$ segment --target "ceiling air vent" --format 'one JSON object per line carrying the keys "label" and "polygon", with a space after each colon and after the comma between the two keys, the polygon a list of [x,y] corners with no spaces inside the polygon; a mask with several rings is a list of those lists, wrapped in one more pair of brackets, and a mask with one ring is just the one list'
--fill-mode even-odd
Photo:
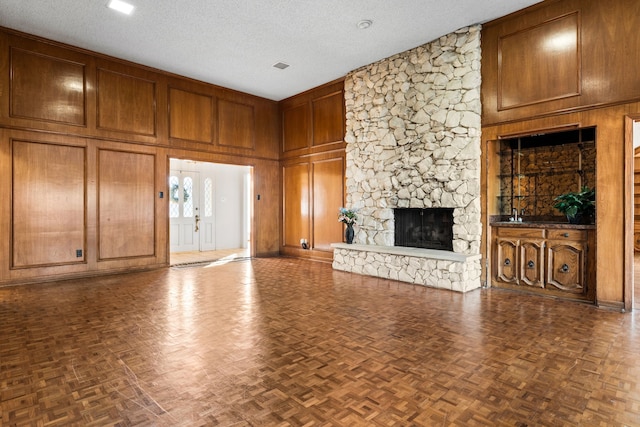
{"label": "ceiling air vent", "polygon": [[277,68],[283,70],[289,67],[289,64],[287,64],[283,62],[278,62],[272,66],[275,68]]}

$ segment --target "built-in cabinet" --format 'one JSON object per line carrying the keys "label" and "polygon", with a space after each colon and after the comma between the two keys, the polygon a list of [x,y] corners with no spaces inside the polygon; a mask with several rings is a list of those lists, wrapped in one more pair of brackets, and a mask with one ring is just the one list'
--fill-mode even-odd
{"label": "built-in cabinet", "polygon": [[494,270],[493,286],[531,291],[551,295],[583,300],[593,301],[595,296],[595,284],[592,270],[594,249],[594,226],[582,226],[580,230],[572,226],[554,225],[554,228],[523,226],[509,224],[501,226],[496,224],[492,229],[494,235],[493,250]]}
{"label": "built-in cabinet", "polygon": [[[484,277],[488,283],[495,283],[493,235],[495,217],[507,215],[506,208],[512,208],[511,203],[503,203],[499,179],[494,178],[501,174],[499,163],[500,141],[528,135],[594,127],[597,135],[595,146],[595,183],[586,184],[596,188],[596,232],[590,231],[597,243],[597,257],[591,253],[587,266],[595,271],[596,290],[594,299],[597,305],[618,310],[631,310],[633,298],[633,244],[634,222],[631,213],[633,185],[631,133],[625,123],[640,113],[640,89],[637,74],[628,71],[637,68],[640,49],[640,38],[629,38],[629,28],[640,28],[640,2],[633,0],[617,0],[609,2],[594,0],[556,0],[541,2],[529,8],[484,24],[482,31],[482,115],[483,197],[483,252],[489,260]],[[553,184],[564,185],[565,177],[558,176]],[[572,251],[559,251],[567,258]],[[533,211],[529,204],[525,210]],[[562,281],[555,279],[561,287]]]}
{"label": "built-in cabinet", "polygon": [[497,281],[520,286],[527,286],[544,288],[544,230],[538,229],[515,229],[505,228],[499,229],[495,241],[495,276]]}
{"label": "built-in cabinet", "polygon": [[589,247],[594,248],[595,225],[574,226],[567,224],[566,218],[554,208],[555,197],[570,191],[579,191],[583,186],[592,187],[596,181],[596,129],[591,127],[552,131],[501,139],[493,144],[497,149],[492,159],[498,173],[487,180],[497,192],[491,231],[493,238],[493,250],[492,282],[494,286],[525,290],[583,300],[594,301],[596,284],[593,275],[588,273],[595,264],[595,257],[589,257]]}

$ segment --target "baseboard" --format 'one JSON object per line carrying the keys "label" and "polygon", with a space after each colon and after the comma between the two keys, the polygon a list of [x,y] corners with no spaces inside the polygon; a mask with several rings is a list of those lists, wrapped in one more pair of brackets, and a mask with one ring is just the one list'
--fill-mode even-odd
{"label": "baseboard", "polygon": [[622,312],[626,312],[624,302],[617,301],[597,300],[596,305],[600,308],[613,311]]}

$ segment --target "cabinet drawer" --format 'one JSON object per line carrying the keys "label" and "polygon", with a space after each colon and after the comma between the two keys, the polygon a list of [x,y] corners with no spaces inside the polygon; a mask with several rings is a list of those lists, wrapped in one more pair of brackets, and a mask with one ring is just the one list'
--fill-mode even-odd
{"label": "cabinet drawer", "polygon": [[515,228],[507,227],[498,227],[496,232],[498,236],[503,237],[529,238],[544,238],[544,229],[538,228],[529,228],[513,227]]}
{"label": "cabinet drawer", "polygon": [[551,240],[567,240],[578,241],[587,240],[587,231],[583,230],[565,229],[554,229],[548,230],[547,238]]}

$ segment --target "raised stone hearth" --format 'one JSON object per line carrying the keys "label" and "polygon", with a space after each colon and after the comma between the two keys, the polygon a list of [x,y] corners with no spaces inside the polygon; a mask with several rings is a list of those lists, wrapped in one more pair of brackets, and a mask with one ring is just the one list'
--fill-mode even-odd
{"label": "raised stone hearth", "polygon": [[386,246],[333,243],[334,255],[333,267],[340,270],[367,275],[456,291],[463,292],[477,288],[472,278],[479,271],[481,254],[473,255],[458,254],[453,252],[429,249]]}
{"label": "raised stone hearth", "polygon": [[[465,292],[480,287],[480,245],[481,235],[480,198],[480,81],[480,26],[462,29],[432,42],[354,71],[345,78],[347,207],[358,209],[359,223],[356,227],[355,245],[345,248],[339,244],[334,247],[333,268]],[[428,253],[421,255],[397,253],[394,246],[394,208],[432,208],[453,208],[453,238],[451,256],[462,256],[455,260],[440,259]]]}

